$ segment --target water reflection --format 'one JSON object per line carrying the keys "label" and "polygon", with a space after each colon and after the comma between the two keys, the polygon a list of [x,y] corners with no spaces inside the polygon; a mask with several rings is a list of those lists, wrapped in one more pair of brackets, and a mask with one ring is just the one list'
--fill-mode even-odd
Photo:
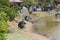
{"label": "water reflection", "polygon": [[55,17],[50,17],[48,18],[41,19],[35,22],[35,31],[41,34],[46,34],[55,38],[55,40],[60,40],[60,31],[59,33],[60,29],[60,22],[56,21],[52,21],[55,20]]}

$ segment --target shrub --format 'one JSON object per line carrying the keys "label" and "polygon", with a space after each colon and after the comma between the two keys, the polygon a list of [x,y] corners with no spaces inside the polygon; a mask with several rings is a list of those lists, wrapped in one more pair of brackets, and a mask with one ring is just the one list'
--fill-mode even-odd
{"label": "shrub", "polygon": [[8,25],[7,23],[8,19],[7,14],[3,12],[0,12],[0,40],[6,40],[5,35],[6,31],[7,33]]}

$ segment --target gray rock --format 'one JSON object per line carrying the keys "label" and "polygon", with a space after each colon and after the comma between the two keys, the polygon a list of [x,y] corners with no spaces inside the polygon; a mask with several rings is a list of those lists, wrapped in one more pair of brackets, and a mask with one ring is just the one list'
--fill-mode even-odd
{"label": "gray rock", "polygon": [[21,9],[21,13],[29,13],[28,9],[25,7],[24,7]]}

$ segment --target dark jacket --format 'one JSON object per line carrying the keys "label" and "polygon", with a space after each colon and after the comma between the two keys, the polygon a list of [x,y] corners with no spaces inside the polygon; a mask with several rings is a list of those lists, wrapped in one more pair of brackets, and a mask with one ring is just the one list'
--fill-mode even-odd
{"label": "dark jacket", "polygon": [[22,21],[18,23],[18,27],[21,29],[24,28],[24,27],[26,23],[23,21]]}

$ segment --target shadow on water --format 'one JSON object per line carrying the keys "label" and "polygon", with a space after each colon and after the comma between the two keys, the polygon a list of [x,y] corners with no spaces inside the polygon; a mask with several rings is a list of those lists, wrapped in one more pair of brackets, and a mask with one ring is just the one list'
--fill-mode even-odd
{"label": "shadow on water", "polygon": [[[58,27],[60,28],[60,26],[58,26],[60,24],[60,22],[57,21],[52,21],[56,19],[54,16],[53,17],[43,18],[43,19],[41,19],[35,22],[34,26],[35,25],[35,32],[40,33],[40,34],[47,34],[47,35],[50,35],[50,36],[53,35],[53,37],[56,37],[56,36],[54,36],[55,35],[55,32],[57,32],[57,31],[54,32],[54,30],[60,30],[60,29],[58,29]],[[58,40],[60,39],[60,35]],[[58,33],[59,34],[59,33]],[[57,34],[56,35],[57,35]],[[56,40],[57,40],[57,39]]]}

